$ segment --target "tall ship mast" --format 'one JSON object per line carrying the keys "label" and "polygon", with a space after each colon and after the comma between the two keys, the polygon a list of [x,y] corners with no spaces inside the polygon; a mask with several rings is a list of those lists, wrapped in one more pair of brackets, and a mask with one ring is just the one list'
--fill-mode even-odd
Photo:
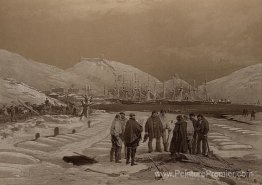
{"label": "tall ship mast", "polygon": [[166,95],[165,82],[163,82],[163,100],[167,99],[166,98]]}
{"label": "tall ship mast", "polygon": [[176,100],[176,89],[175,80],[175,76],[172,77],[173,83],[173,87],[172,100]]}
{"label": "tall ship mast", "polygon": [[207,85],[207,81],[205,79],[203,92],[204,96],[204,101],[208,101],[208,97],[206,85]]}

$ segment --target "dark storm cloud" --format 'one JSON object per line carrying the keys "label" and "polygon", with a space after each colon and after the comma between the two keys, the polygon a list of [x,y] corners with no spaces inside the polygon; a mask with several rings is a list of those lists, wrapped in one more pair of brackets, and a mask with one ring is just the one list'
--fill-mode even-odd
{"label": "dark storm cloud", "polygon": [[195,79],[200,80],[216,78],[248,65],[262,62],[262,0],[256,0],[161,0],[58,0],[0,0],[0,48],[19,53],[27,57],[63,68],[69,67],[76,63],[81,56],[90,57],[96,57],[103,54],[107,57],[124,63],[133,65],[162,79],[168,79],[176,72],[189,81]]}

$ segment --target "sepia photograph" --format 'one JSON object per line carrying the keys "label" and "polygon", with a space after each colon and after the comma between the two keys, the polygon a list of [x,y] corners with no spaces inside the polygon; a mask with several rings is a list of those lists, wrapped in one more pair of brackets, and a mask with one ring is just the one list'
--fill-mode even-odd
{"label": "sepia photograph", "polygon": [[262,185],[262,0],[0,0],[0,185],[174,185]]}

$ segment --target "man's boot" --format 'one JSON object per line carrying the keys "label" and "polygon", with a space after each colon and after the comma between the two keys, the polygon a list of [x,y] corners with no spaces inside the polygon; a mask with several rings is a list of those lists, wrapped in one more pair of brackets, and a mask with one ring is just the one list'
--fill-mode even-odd
{"label": "man's boot", "polygon": [[148,144],[148,151],[149,153],[153,152],[152,142],[153,141],[149,139]]}
{"label": "man's boot", "polygon": [[119,153],[120,148],[116,148],[115,155],[115,162],[117,163],[121,163],[120,160],[119,154],[120,152]]}
{"label": "man's boot", "polygon": [[171,153],[172,162],[175,163],[176,163],[176,159],[177,155],[175,153]]}
{"label": "man's boot", "polygon": [[164,151],[167,152],[168,152],[168,143],[164,143]]}
{"label": "man's boot", "polygon": [[201,149],[200,148],[202,140],[201,136],[199,134],[197,141],[197,149],[196,154],[201,154]]}
{"label": "man's boot", "polygon": [[137,163],[135,163],[135,160],[136,148],[132,148],[131,157],[131,166],[137,165]]}
{"label": "man's boot", "polygon": [[196,148],[197,142],[196,141],[196,137],[194,136],[192,144],[192,154],[196,154],[196,150],[197,146]]}
{"label": "man's boot", "polygon": [[203,136],[202,143],[202,155],[204,156],[208,156],[207,153],[207,137]]}
{"label": "man's boot", "polygon": [[156,152],[162,152],[160,140],[161,139],[157,139],[156,142]]}
{"label": "man's boot", "polygon": [[124,157],[126,160],[127,156],[127,148],[128,147],[124,146],[124,151],[125,157]]}
{"label": "man's boot", "polygon": [[118,151],[118,155],[120,162],[122,158],[121,154],[122,148],[122,147],[123,146],[121,146]]}
{"label": "man's boot", "polygon": [[189,154],[192,154],[192,148],[189,146],[188,148]]}
{"label": "man's boot", "polygon": [[130,162],[131,152],[131,148],[129,147],[127,147],[127,153],[126,160],[126,164],[129,164]]}
{"label": "man's boot", "polygon": [[110,151],[110,162],[113,162],[114,153],[115,149],[112,147]]}

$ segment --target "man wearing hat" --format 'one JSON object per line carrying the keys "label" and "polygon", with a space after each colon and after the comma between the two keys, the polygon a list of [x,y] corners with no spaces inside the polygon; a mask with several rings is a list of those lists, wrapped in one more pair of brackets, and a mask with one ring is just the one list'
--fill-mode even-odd
{"label": "man wearing hat", "polygon": [[143,129],[141,125],[136,121],[134,112],[130,114],[130,119],[127,121],[124,134],[124,139],[125,145],[127,148],[127,153],[126,164],[129,164],[130,162],[130,156],[131,158],[131,166],[136,165],[135,160],[135,156],[137,147],[141,138],[141,134]]}
{"label": "man wearing hat", "polygon": [[152,143],[153,139],[156,139],[156,152],[162,152],[160,141],[161,138],[163,134],[164,129],[161,121],[159,117],[157,112],[155,111],[153,111],[151,116],[148,119],[145,125],[145,130],[144,143],[149,137],[148,146],[148,151],[150,154],[153,150]]}
{"label": "man wearing hat", "polygon": [[[207,120],[205,119],[203,115],[199,114],[197,117],[198,123],[198,131],[197,148],[197,154],[201,154],[202,153],[203,156],[207,156],[207,141],[208,143],[207,139],[207,135],[209,131],[209,124]],[[200,145],[202,145],[202,152],[201,152]]]}
{"label": "man wearing hat", "polygon": [[178,158],[180,153],[185,153],[187,149],[187,145],[186,141],[187,135],[187,125],[182,116],[183,115],[178,115],[176,119],[177,119],[177,122],[175,123],[175,127],[173,131],[173,136],[171,141],[170,148],[171,156],[176,158],[177,156]]}
{"label": "man wearing hat", "polygon": [[193,133],[192,148],[192,154],[196,154],[197,143],[198,133],[198,122],[195,117],[197,116],[193,113],[190,113],[189,115],[189,119],[191,120],[193,127]]}
{"label": "man wearing hat", "polygon": [[[126,117],[124,112],[120,112],[119,115],[120,113],[120,121],[123,133],[125,130],[126,124],[128,120]],[[126,154],[127,150],[126,146],[124,146],[124,149],[125,157],[126,159]],[[120,152],[119,157],[121,161],[121,155],[122,145],[119,151]],[[123,135],[121,136],[122,138],[123,141]],[[126,145],[124,144],[123,142],[123,145]]]}

